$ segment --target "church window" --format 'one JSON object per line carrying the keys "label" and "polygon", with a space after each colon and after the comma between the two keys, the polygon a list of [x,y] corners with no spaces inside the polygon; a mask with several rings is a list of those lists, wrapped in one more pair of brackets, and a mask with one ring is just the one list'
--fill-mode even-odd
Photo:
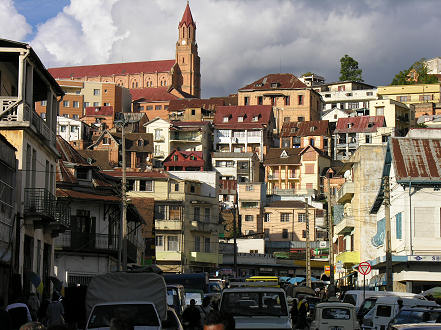
{"label": "church window", "polygon": [[190,40],[191,36],[191,30],[189,25],[188,30],[188,37]]}
{"label": "church window", "polygon": [[164,86],[167,86],[167,81],[164,81]]}
{"label": "church window", "polygon": [[183,56],[182,58],[182,64],[186,63],[185,62],[185,58]]}
{"label": "church window", "polygon": [[163,86],[163,82],[161,80],[160,85]]}

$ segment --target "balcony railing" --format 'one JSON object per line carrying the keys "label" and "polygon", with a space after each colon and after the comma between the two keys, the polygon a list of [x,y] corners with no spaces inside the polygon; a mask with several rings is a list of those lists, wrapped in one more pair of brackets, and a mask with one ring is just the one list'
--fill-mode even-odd
{"label": "balcony railing", "polygon": [[190,226],[190,230],[193,231],[212,232],[218,231],[219,224],[211,222],[198,221],[194,220],[195,221],[191,221]]}
{"label": "balcony railing", "polygon": [[295,195],[295,189],[288,189],[274,188],[273,190],[273,194],[283,196],[288,196]]}
{"label": "balcony railing", "polygon": [[35,216],[49,220],[49,222],[56,222],[66,227],[70,227],[70,209],[65,203],[59,202],[58,203],[54,195],[47,190],[43,188],[25,188],[24,191],[25,194],[24,199],[24,216],[30,216],[35,217]]}
{"label": "balcony railing", "polygon": [[202,140],[202,136],[200,135],[198,136],[172,136],[170,139],[170,141],[189,142],[201,142]]}
{"label": "balcony railing", "polygon": [[180,220],[162,220],[156,219],[155,224],[155,229],[158,230],[181,230],[182,228],[182,221]]}
{"label": "balcony railing", "polygon": [[67,231],[67,232],[61,234],[55,239],[54,244],[56,248],[61,248],[74,249],[77,251],[93,251],[97,250],[104,251],[110,251],[114,252],[118,250],[118,235],[112,235],[92,233],[84,233]]}
{"label": "balcony railing", "polygon": [[354,194],[355,190],[354,182],[350,181],[346,181],[337,192],[337,199],[338,203],[343,204],[351,201],[352,198]]}

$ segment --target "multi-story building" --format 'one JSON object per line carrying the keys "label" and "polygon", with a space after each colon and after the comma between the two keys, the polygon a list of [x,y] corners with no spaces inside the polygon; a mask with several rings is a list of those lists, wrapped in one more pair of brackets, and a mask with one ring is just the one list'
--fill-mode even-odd
{"label": "multi-story building", "polygon": [[273,195],[286,196],[319,194],[322,193],[321,184],[321,178],[323,170],[330,167],[331,163],[331,158],[320,150],[310,145],[304,148],[273,148],[269,150],[264,161],[265,173],[265,182],[267,182],[267,195]]}
{"label": "multi-story building", "polygon": [[237,219],[239,223],[240,232],[246,235],[256,234],[264,232],[263,227],[263,221],[264,207],[266,204],[266,184],[261,182],[240,183],[237,185],[238,201],[238,209],[239,219]]}
{"label": "multi-story building", "polygon": [[[151,162],[153,151],[153,138],[151,133],[124,133],[125,142],[126,164],[127,168],[139,168],[144,169],[151,166]],[[93,143],[86,149],[97,151],[108,151],[108,160],[109,164],[113,164],[114,167],[120,167],[122,163],[122,134],[119,132],[112,132],[108,130],[104,130],[99,136],[93,136]]]}
{"label": "multi-story building", "polygon": [[360,117],[356,117],[342,118],[338,120],[336,129],[334,131],[334,159],[339,160],[348,160],[360,145],[368,144],[385,145],[389,137],[393,135],[394,129],[391,127],[386,127],[385,118],[384,116],[362,116]]}
{"label": "multi-story building", "polygon": [[196,24],[193,19],[190,8],[188,3],[178,27],[178,40],[176,44],[176,59],[170,60],[122,63],[81,66],[53,68],[48,70],[55,78],[82,81],[112,82],[119,86],[132,89],[144,88],[173,87],[195,97],[200,97],[200,59],[198,55],[198,46],[196,42]]}
{"label": "multi-story building", "polygon": [[[121,212],[121,198],[118,186],[119,180],[102,174],[97,167],[91,165],[70,146],[68,142],[58,136],[57,147],[61,155],[57,169],[57,200],[65,200],[71,207],[71,228],[55,238],[55,252],[54,263],[57,268],[57,277],[69,285],[87,285],[93,276],[117,270],[118,252],[120,234]],[[128,209],[128,230],[127,253],[128,262],[140,264],[144,248],[139,224],[144,222],[133,205],[129,204]],[[150,212],[153,212],[153,202],[144,201],[143,208],[150,206]]]}
{"label": "multi-story building", "polygon": [[184,151],[174,150],[163,162],[164,169],[167,171],[202,171],[211,165],[207,161],[203,159],[203,155],[202,151]]}
{"label": "multi-story building", "polygon": [[410,128],[415,127],[416,123],[415,114],[415,106],[412,104],[407,105],[392,99],[384,99],[380,100],[371,101],[370,106],[370,116],[384,116],[385,120],[385,125],[389,128],[393,128],[393,135],[397,137],[404,136],[406,135]]}
{"label": "multi-story building", "polygon": [[280,139],[280,146],[283,148],[304,148],[309,145],[313,146],[329,155],[332,155],[331,131],[330,133],[329,122],[326,120],[320,120],[322,121],[290,122],[284,123],[281,130]]}
{"label": "multi-story building", "polygon": [[153,154],[153,167],[161,167],[162,163],[165,159],[170,153],[170,122],[159,117],[155,117],[157,118],[151,120],[144,125],[146,132],[152,134],[153,136],[154,151]]}
{"label": "multi-story building", "polygon": [[[35,52],[29,44],[0,39],[0,49],[3,59],[0,65],[1,78],[0,107],[0,133],[16,148],[17,168],[17,216],[15,222],[14,250],[12,264],[12,273],[15,279],[20,279],[11,284],[13,293],[27,295],[32,289],[29,273],[34,272],[41,278],[44,286],[44,294],[49,297],[50,291],[50,276],[54,276],[53,259],[53,240],[59,233],[69,227],[69,206],[57,204],[55,196],[55,168],[59,154],[56,148],[56,133],[58,106],[57,98],[62,97],[65,93],[45,68]],[[35,102],[46,101],[46,120],[42,119],[35,110]]]}
{"label": "multi-story building", "polygon": [[259,159],[256,153],[242,152],[244,153],[236,152],[212,152],[212,166],[215,171],[219,173],[220,179],[219,202],[222,202],[225,207],[232,207],[237,201],[236,195],[237,193],[237,183],[256,182],[260,182],[263,177],[263,173],[262,173]]}
{"label": "multi-story building", "polygon": [[262,161],[266,152],[267,148],[271,147],[273,142],[272,139],[275,122],[271,105],[256,105],[254,106],[226,106],[216,107],[216,112],[214,120],[215,129],[214,130],[214,151],[242,153],[245,152],[255,152]]}
{"label": "multi-story building", "polygon": [[405,85],[401,85],[379,86],[377,94],[380,99],[390,99],[398,101],[407,105],[411,104],[428,103],[440,103],[440,92],[441,82],[436,84],[425,84]]}
{"label": "multi-story building", "polygon": [[214,120],[215,108],[217,106],[222,106],[226,105],[224,99],[218,98],[214,99],[191,99],[171,100],[168,108],[170,120],[189,121],[208,121],[212,122]]}
{"label": "multi-story building", "polygon": [[[441,171],[439,165],[441,161],[441,137],[440,130],[418,130],[419,138],[392,138],[389,142],[383,168],[378,173],[389,178],[390,204],[391,245],[393,268],[393,291],[404,291],[418,293],[427,289],[440,282],[441,274],[440,256],[441,252],[440,212],[441,198]],[[386,223],[384,202],[385,196],[386,183],[381,179],[381,185],[375,200],[371,200],[371,211],[376,229],[369,237],[373,246],[373,258],[369,261],[375,270],[371,282],[382,289],[386,282],[386,266],[385,233]],[[438,133],[437,138],[433,138],[434,132]]]}
{"label": "multi-story building", "polygon": [[57,118],[57,135],[59,135],[65,140],[71,144],[75,149],[84,149],[90,144],[92,136],[92,128],[84,122],[82,121],[59,116]]}
{"label": "multi-story building", "polygon": [[[348,81],[342,81],[340,82],[335,82],[313,87],[321,96],[324,102],[323,112],[335,109],[354,111],[358,109],[369,109],[369,102],[377,99],[377,87],[362,82]],[[365,113],[365,115],[369,115],[369,113]]]}
{"label": "multi-story building", "polygon": [[[340,278],[353,273],[352,267],[362,261],[374,259],[374,249],[369,237],[372,237],[375,232],[376,222],[376,217],[369,213],[370,209],[378,191],[381,181],[381,174],[386,146],[380,145],[361,145],[349,159],[344,174],[346,181],[337,192],[336,199],[337,204],[333,206],[334,232],[334,241],[337,240],[337,246],[335,250],[335,262],[342,265],[342,269],[347,273],[340,273]],[[348,279],[351,283],[355,283],[356,279]]]}
{"label": "multi-story building", "polygon": [[0,294],[4,299],[8,297],[9,279],[10,280],[13,245],[14,221],[17,207],[15,199],[17,182],[16,181],[16,173],[17,163],[15,154],[16,148],[6,140],[4,136],[0,134],[0,205],[0,255],[2,256],[0,259]]}
{"label": "multi-story building", "polygon": [[[212,188],[198,180],[182,179],[175,175],[170,175],[166,173],[152,171],[154,172],[127,172],[128,194],[129,198],[134,197],[140,198],[147,197],[154,198],[155,204],[154,218],[155,222],[156,250],[156,263],[165,272],[193,272],[214,270],[220,262],[218,252],[218,240],[219,228],[218,217],[219,213],[217,196],[212,192]],[[109,171],[108,174],[120,177],[122,171]],[[216,173],[212,173],[212,177],[216,177]],[[196,172],[190,174],[194,176]]]}
{"label": "multi-story building", "polygon": [[[145,131],[144,126],[149,120],[146,114],[144,113],[117,113],[116,116],[115,120],[119,123],[120,122],[124,122],[125,132],[132,133],[144,133]],[[121,126],[117,125],[115,130],[119,131],[121,130]]]}
{"label": "multi-story building", "polygon": [[[131,97],[128,89],[117,85],[114,83],[88,81],[58,80],[57,81],[62,88],[65,94],[59,108],[59,116],[61,116],[77,120],[81,118],[85,115],[85,109],[88,107],[92,107],[111,106],[117,112],[129,112],[131,105]],[[36,104],[36,110],[44,119],[46,114],[46,103],[42,101]]]}
{"label": "multi-story building", "polygon": [[115,112],[112,106],[104,106],[100,107],[88,107],[85,109],[85,113],[81,120],[88,125],[92,127],[94,135],[100,135],[104,130],[113,128],[115,124]]}
{"label": "multi-story building", "polygon": [[284,121],[310,121],[319,120],[322,107],[322,101],[319,93],[309,88],[296,77],[291,74],[270,74],[238,90],[238,103],[240,106],[259,105],[268,105],[272,106],[276,122],[275,130],[279,133]]}
{"label": "multi-story building", "polygon": [[441,57],[434,57],[436,58],[429,59],[425,61],[425,64],[428,70],[428,74],[432,74],[437,75],[441,74]]}

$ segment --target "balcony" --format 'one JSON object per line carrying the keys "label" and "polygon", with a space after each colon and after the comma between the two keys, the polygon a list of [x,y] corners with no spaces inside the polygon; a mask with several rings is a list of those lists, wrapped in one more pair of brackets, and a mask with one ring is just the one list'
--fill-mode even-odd
{"label": "balcony", "polygon": [[50,224],[54,231],[62,232],[70,226],[70,208],[64,203],[57,201],[54,195],[44,188],[24,188],[24,215],[25,219],[33,221],[36,228],[41,228]]}
{"label": "balcony", "polygon": [[235,180],[220,180],[220,188],[219,193],[220,195],[229,194],[235,194],[237,189],[237,181]]}
{"label": "balcony", "polygon": [[353,196],[354,196],[355,189],[354,182],[350,181],[346,181],[337,192],[337,202],[341,204],[343,204],[347,203],[351,201]]}
{"label": "balcony", "polygon": [[161,158],[165,156],[165,153],[162,151],[155,151],[153,155],[154,158]]}
{"label": "balcony", "polygon": [[177,143],[186,142],[192,142],[199,143],[202,141],[202,137],[201,135],[195,136],[187,136],[183,135],[185,136],[174,136],[170,137],[170,142],[179,142]]}
{"label": "balcony", "polygon": [[341,262],[344,264],[350,264],[354,265],[359,263],[360,261],[360,255],[359,251],[348,251],[338,254],[336,257],[336,262]]}
{"label": "balcony", "polygon": [[279,180],[280,177],[279,174],[269,174],[268,176],[268,180]]}
{"label": "balcony", "polygon": [[355,225],[355,219],[352,217],[344,216],[342,220],[337,224],[335,225],[334,229],[334,233],[337,235],[342,235],[349,234],[354,229]]}
{"label": "balcony", "polygon": [[156,250],[156,260],[159,261],[176,261],[181,262],[182,260],[182,252],[178,251],[160,251]]}
{"label": "balcony", "polygon": [[192,262],[216,264],[222,263],[222,255],[216,253],[198,252],[190,252],[189,261]]}
{"label": "balcony", "polygon": [[219,231],[219,225],[218,223],[210,222],[206,222],[194,220],[190,222],[190,229],[191,231],[208,232],[215,232]]}
{"label": "balcony", "polygon": [[56,249],[74,250],[80,252],[116,252],[118,249],[118,235],[113,235],[90,233],[84,233],[67,231],[54,240],[54,245]]}
{"label": "balcony", "polygon": [[158,230],[182,230],[182,221],[180,220],[160,220],[156,219],[155,224],[155,229]]}

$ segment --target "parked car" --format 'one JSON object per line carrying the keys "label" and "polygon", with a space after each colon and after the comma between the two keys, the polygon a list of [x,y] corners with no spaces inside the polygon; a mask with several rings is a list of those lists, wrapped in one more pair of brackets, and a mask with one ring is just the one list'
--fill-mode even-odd
{"label": "parked car", "polygon": [[384,297],[378,297],[374,307],[364,316],[362,324],[362,329],[374,329],[378,330],[385,329],[391,320],[397,315],[400,310],[400,305],[402,306],[401,308],[407,307],[420,306],[438,306],[435,302],[422,299],[407,298],[403,298],[398,296],[386,296]]}
{"label": "parked car", "polygon": [[419,330],[440,330],[441,328],[441,323],[435,323],[437,324],[431,323],[433,324],[427,323],[421,323],[417,324],[405,324],[393,326],[391,329],[394,330],[402,330],[406,329]]}
{"label": "parked car", "polygon": [[401,309],[397,315],[390,321],[388,329],[391,329],[394,325],[407,324],[432,323],[441,323],[441,308],[435,307],[436,308],[430,307],[414,307],[408,308],[406,307]]}
{"label": "parked car", "polygon": [[334,302],[327,302],[316,305],[314,318],[310,326],[310,330],[354,330],[359,330],[360,328],[359,324],[356,317],[355,309],[354,305],[348,303]]}

